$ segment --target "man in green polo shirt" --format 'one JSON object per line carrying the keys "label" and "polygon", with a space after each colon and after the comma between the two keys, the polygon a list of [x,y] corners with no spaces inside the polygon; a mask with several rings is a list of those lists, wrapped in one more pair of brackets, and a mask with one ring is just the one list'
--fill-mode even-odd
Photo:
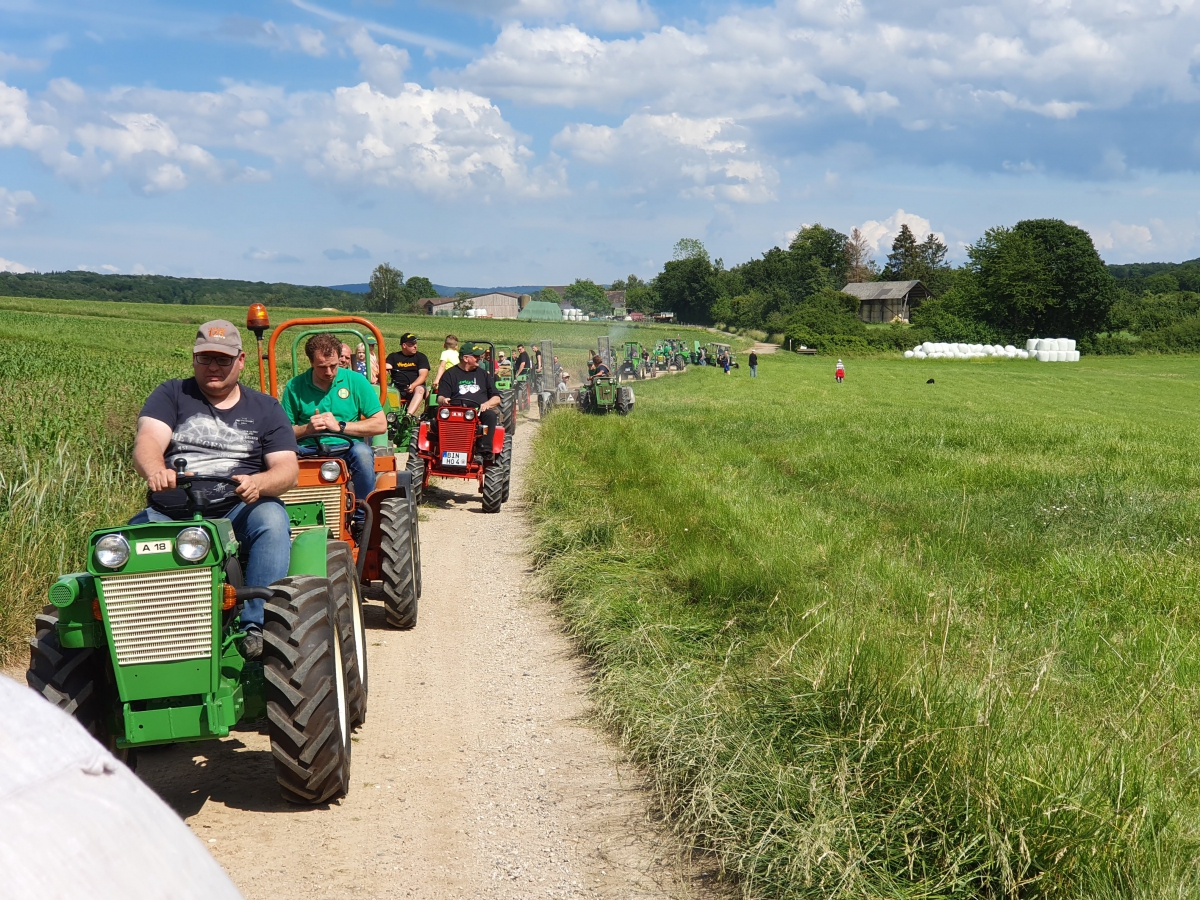
{"label": "man in green polo shirt", "polygon": [[371,492],[375,486],[374,455],[368,439],[386,431],[387,425],[378,394],[365,377],[351,369],[341,368],[339,364],[340,339],[331,333],[318,333],[309,338],[305,346],[305,352],[311,364],[311,369],[292,378],[286,386],[281,399],[283,410],[292,424],[302,457],[334,452],[339,453],[349,445],[346,456],[356,496],[361,499]]}

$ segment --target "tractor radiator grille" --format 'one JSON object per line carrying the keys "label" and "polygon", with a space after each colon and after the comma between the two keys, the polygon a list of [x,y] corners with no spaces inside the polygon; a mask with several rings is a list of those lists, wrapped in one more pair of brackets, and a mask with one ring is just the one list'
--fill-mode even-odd
{"label": "tractor radiator grille", "polygon": [[[334,540],[341,540],[341,523],[342,487],[336,485],[299,487],[286,492],[281,499],[286,504],[299,503],[322,502],[324,509],[325,527],[329,528]],[[293,538],[299,533],[319,526],[292,528]]]}
{"label": "tractor radiator grille", "polygon": [[121,666],[211,657],[214,605],[211,567],[161,572],[101,577],[101,586],[118,661]]}
{"label": "tractor radiator grille", "polygon": [[469,452],[474,444],[476,432],[476,421],[450,420],[440,420],[438,424],[438,446],[441,451],[448,451]]}

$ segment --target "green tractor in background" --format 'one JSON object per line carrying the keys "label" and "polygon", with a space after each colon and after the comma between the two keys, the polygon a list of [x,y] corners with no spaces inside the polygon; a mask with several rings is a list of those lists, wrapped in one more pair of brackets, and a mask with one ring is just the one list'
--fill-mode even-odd
{"label": "green tractor in background", "polygon": [[643,348],[641,344],[635,341],[625,341],[623,348],[623,353],[615,372],[618,381],[623,380],[641,380],[646,377],[648,368],[643,359]]}
{"label": "green tractor in background", "polygon": [[651,364],[657,372],[665,372],[669,370],[672,358],[672,354],[666,341],[661,340],[656,342],[650,358]]}
{"label": "green tractor in background", "polygon": [[694,365],[699,365],[702,359],[701,350],[701,344],[699,340],[694,340],[690,354],[690,362]]}
{"label": "green tractor in background", "polygon": [[688,361],[689,351],[686,342],[681,339],[668,339],[665,343],[668,355],[668,369],[672,368],[677,372],[681,372],[685,371]]}
{"label": "green tractor in background", "polygon": [[604,414],[614,410],[622,416],[626,415],[632,410],[635,400],[632,386],[619,384],[616,378],[609,376],[592,376],[579,392],[577,402],[580,412]]}

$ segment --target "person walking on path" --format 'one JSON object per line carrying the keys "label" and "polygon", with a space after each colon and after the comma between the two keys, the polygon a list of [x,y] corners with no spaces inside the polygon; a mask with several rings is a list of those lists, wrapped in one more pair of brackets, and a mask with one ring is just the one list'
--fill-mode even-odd
{"label": "person walking on path", "polygon": [[757,373],[758,357],[756,351],[752,350],[749,354],[748,361],[751,378],[757,378]]}
{"label": "person walking on path", "polygon": [[835,373],[835,378],[838,383],[842,383],[845,378],[845,368],[842,360],[838,358]]}

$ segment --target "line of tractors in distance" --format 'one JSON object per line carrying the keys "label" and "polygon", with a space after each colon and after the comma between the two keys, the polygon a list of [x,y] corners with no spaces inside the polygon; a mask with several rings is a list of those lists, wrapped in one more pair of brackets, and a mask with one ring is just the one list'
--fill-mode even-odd
{"label": "line of tractors in distance", "polygon": [[[422,583],[418,506],[432,476],[476,482],[485,512],[496,513],[509,498],[516,417],[536,400],[543,415],[568,400],[585,412],[631,412],[635,395],[626,381],[682,369],[713,352],[678,340],[660,341],[650,353],[635,342],[624,343],[621,360],[606,336],[596,349],[605,366],[576,391],[568,390],[550,340],[538,343],[533,371],[513,372],[512,349],[477,340],[502,395],[497,427],[488,428],[474,409],[430,402],[420,417],[408,417],[398,392],[383,376],[377,388],[389,428],[373,439],[376,485],[366,497],[356,496],[344,450],[322,448],[319,456],[300,458],[298,485],[282,496],[292,533],[288,576],[268,587],[245,586],[243,576],[248,556],[228,519],[207,509],[212,484],[231,480],[190,473],[180,464],[171,520],[100,528],[89,535],[84,570],[61,575],[48,589],[49,603],[37,617],[27,676],[29,685],[73,717],[104,746],[133,767],[139,748],[222,738],[241,724],[265,718],[282,797],[297,804],[325,804],[349,791],[352,735],[366,720],[369,689],[363,593],[383,601],[386,624],[401,629],[415,628]],[[291,372],[299,373],[301,341],[318,332],[335,332],[386,354],[383,335],[371,321],[353,315],[291,319],[271,329],[266,309],[256,302],[248,312],[246,326],[256,337],[260,390],[279,398],[281,338],[289,332]],[[262,658],[243,655],[241,610],[251,598],[266,602]]]}

